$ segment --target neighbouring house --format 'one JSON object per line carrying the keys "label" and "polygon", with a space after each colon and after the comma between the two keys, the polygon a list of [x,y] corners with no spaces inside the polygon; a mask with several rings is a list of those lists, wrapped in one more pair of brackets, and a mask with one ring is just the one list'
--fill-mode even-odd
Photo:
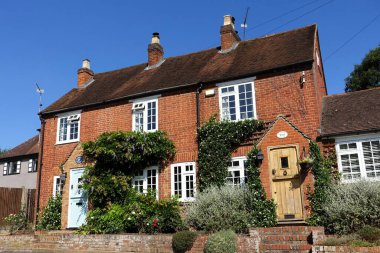
{"label": "neighbouring house", "polygon": [[366,90],[328,96],[323,99],[323,107],[321,127],[321,139],[327,151],[336,150],[338,169],[342,177],[342,182],[349,182],[358,179],[380,180],[380,174],[380,87]]}
{"label": "neighbouring house", "polygon": [[10,150],[0,155],[0,169],[2,172],[2,176],[0,176],[0,187],[17,188],[36,189],[37,179],[38,156],[39,150],[39,135],[37,135]]}
{"label": "neighbouring house", "polygon": [[256,142],[262,151],[264,158],[261,165],[261,178],[268,198],[274,198],[278,206],[277,212],[279,221],[303,221],[307,215],[307,187],[313,183],[311,171],[301,172],[297,161],[308,154],[309,142],[317,138],[321,120],[322,97],[327,94],[317,29],[315,25],[245,41],[241,41],[235,29],[233,17],[226,15],[220,30],[220,47],[205,50],[184,55],[166,58],[158,33],[154,33],[148,48],[148,62],[141,64],[103,73],[95,73],[90,69],[90,60],[84,60],[78,74],[77,86],[41,112],[42,158],[37,209],[44,208],[49,197],[58,193],[62,194],[62,228],[76,228],[84,222],[87,209],[86,196],[80,186],[84,165],[80,143],[96,139],[102,132],[119,130],[130,131],[155,131],[159,129],[166,131],[176,147],[176,156],[172,164],[162,168],[154,167],[147,168],[133,180],[134,186],[142,192],[149,188],[157,190],[159,198],[166,198],[176,194],[181,201],[191,201],[197,189],[197,128],[216,114],[219,120],[237,121],[247,119],[257,119],[266,121],[266,130],[258,134],[255,143],[246,143],[233,152],[233,158],[229,166],[229,184],[240,184],[245,178],[244,161],[248,152]]}

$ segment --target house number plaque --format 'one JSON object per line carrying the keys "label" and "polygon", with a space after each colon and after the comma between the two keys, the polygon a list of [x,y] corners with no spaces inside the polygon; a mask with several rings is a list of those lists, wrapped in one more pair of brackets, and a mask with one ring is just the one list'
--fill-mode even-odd
{"label": "house number plaque", "polygon": [[285,131],[281,131],[277,133],[277,137],[281,139],[286,138],[288,135],[289,134]]}
{"label": "house number plaque", "polygon": [[75,162],[78,164],[84,163],[83,162],[83,156],[78,156],[75,158]]}

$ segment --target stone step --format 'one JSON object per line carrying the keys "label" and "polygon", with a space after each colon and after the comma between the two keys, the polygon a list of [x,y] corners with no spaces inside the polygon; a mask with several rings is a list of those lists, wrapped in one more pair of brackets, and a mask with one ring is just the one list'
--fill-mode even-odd
{"label": "stone step", "polygon": [[259,246],[260,252],[269,252],[267,253],[276,252],[310,252],[311,248],[312,250],[312,245],[308,244],[299,244],[295,245],[289,244],[271,244],[261,243]]}
{"label": "stone step", "polygon": [[261,241],[265,243],[274,243],[278,242],[282,243],[299,242],[310,243],[312,242],[312,238],[311,234],[307,235],[261,235]]}

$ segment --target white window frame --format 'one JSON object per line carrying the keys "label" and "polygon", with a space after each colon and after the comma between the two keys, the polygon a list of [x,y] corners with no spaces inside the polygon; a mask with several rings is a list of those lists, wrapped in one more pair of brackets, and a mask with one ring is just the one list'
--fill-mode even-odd
{"label": "white window frame", "polygon": [[[181,194],[181,198],[179,198],[179,201],[184,202],[190,202],[195,200],[197,189],[196,167],[196,163],[194,162],[183,162],[185,163],[180,163],[172,164],[171,167],[171,196],[175,196],[175,186],[174,188],[175,181],[174,168],[177,167],[181,167],[181,190],[180,188]],[[185,197],[186,195],[186,179],[185,181],[186,176],[193,176],[193,193],[194,197]],[[186,166],[193,166],[193,170],[187,172],[186,170]]]}
{"label": "white window frame", "polygon": [[[343,173],[342,163],[341,159],[341,155],[357,153],[358,155],[360,169],[360,173],[361,177],[357,179],[343,179],[343,176],[341,180],[344,183],[354,182],[361,179],[369,180],[374,181],[380,181],[380,177],[370,178],[372,177],[367,177],[367,173],[365,164],[364,155],[362,144],[362,142],[376,141],[380,141],[380,132],[375,134],[366,134],[353,136],[349,136],[339,137],[335,138],[335,148],[337,157],[338,169],[340,173]],[[339,145],[346,144],[350,143],[356,143],[356,149],[341,150]]]}
{"label": "white window frame", "polygon": [[231,163],[236,162],[234,161],[239,161],[239,166],[229,166],[228,168],[228,172],[230,172],[239,171],[240,175],[240,184],[238,185],[233,184],[235,183],[229,183],[228,180],[229,178],[233,178],[231,177],[227,177],[226,180],[226,184],[230,186],[237,187],[237,186],[241,187],[245,185],[246,181],[246,170],[244,164],[245,166],[245,161],[247,161],[247,158],[244,156],[240,156],[242,157],[235,157],[231,159]]}
{"label": "white window frame", "polygon": [[[241,119],[240,111],[240,107],[239,94],[238,87],[241,85],[247,84],[251,84],[252,95],[253,117],[251,118],[244,118],[247,119],[257,119],[256,105],[255,88],[254,82],[256,78],[257,77],[252,77],[248,78],[231,81],[225,82],[217,84],[218,88],[219,100],[219,106],[220,120],[224,120],[237,121],[243,120],[245,119]],[[223,118],[222,97],[227,95],[231,95],[235,96],[235,104],[236,116],[236,120],[232,120]],[[233,87],[231,86],[235,87],[233,92],[223,93],[222,95],[222,89],[224,88]]]}
{"label": "white window frame", "polygon": [[[80,140],[80,135],[81,115],[81,111],[74,111],[70,112],[64,113],[57,115],[57,127],[56,140],[56,144],[63,144],[77,142]],[[60,141],[60,123],[61,119],[65,118],[69,119],[71,117],[76,117],[78,118],[77,123],[78,121],[78,135],[76,139],[69,139],[70,137],[71,130],[70,125],[71,124],[67,123],[67,131],[66,136],[67,134],[67,139],[62,141]]]}
{"label": "white window frame", "polygon": [[37,172],[37,167],[38,159],[36,158],[32,158],[34,159],[29,159],[28,164],[28,172],[31,173]]}
{"label": "white window frame", "polygon": [[156,198],[158,198],[159,194],[159,171],[158,166],[152,166],[143,170],[143,171],[142,175],[137,175],[133,177],[132,182],[132,186],[135,187],[135,182],[138,181],[143,181],[143,191],[142,193],[146,194],[148,191],[148,170],[155,170],[156,172],[156,190],[155,188],[156,194]]}
{"label": "white window frame", "polygon": [[[3,164],[3,173],[4,177],[6,175],[16,175],[20,174],[21,170],[21,161],[19,160],[17,161],[14,160],[6,162]],[[10,173],[10,162],[11,163],[16,166],[16,172],[14,173]]]}
{"label": "white window frame", "polygon": [[61,176],[54,176],[53,179],[53,197],[56,197],[57,195],[57,179],[59,179],[60,183],[60,185],[61,189],[59,191],[62,197],[63,187],[62,183],[63,185],[63,183],[60,177]]}
{"label": "white window frame", "polygon": [[[158,111],[158,96],[153,96],[155,97],[149,97],[141,99],[133,100],[132,109],[132,129],[133,131],[137,131],[136,127],[135,116],[138,113],[143,113],[143,132],[154,132],[158,130],[158,116],[159,118]],[[155,123],[156,125],[155,129],[152,129],[148,130],[148,103],[151,103],[154,102],[156,107],[155,106],[156,113],[155,115],[156,119]]]}

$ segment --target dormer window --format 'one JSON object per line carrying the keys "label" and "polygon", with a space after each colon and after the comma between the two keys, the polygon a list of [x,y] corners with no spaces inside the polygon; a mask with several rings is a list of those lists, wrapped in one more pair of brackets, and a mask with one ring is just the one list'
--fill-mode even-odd
{"label": "dormer window", "polygon": [[221,120],[237,121],[247,119],[256,119],[256,109],[255,100],[254,85],[253,78],[245,80],[239,80],[234,82],[230,82],[219,84],[219,96],[220,114]]}
{"label": "dormer window", "polygon": [[57,144],[61,144],[66,143],[75,142],[79,140],[80,118],[80,113],[78,112],[69,113],[60,115],[58,117],[57,140]]}
{"label": "dormer window", "polygon": [[158,129],[157,110],[158,101],[157,99],[153,99],[151,100],[141,101],[133,103],[132,110],[133,115],[132,120],[133,118],[132,128],[134,131],[145,132],[155,131]]}

